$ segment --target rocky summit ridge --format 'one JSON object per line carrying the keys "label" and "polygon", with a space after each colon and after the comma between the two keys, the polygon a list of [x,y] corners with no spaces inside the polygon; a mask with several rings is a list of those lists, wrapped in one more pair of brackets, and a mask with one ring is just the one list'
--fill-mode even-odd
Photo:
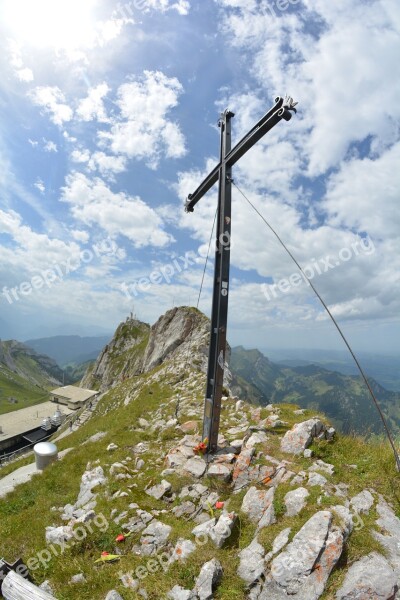
{"label": "rocky summit ridge", "polygon": [[[168,312],[151,328],[131,319],[122,324],[85,381],[97,383],[103,394],[91,418],[79,429],[57,442],[64,457],[0,502],[0,540],[8,538],[0,553],[38,559],[29,563],[35,583],[60,600],[127,600],[134,598],[185,600],[271,600],[394,600],[399,597],[400,557],[399,480],[388,445],[337,434],[322,415],[290,405],[253,406],[231,392],[232,375],[228,375],[223,399],[218,453],[210,457],[201,453],[201,428],[209,320],[193,309],[178,308]],[[31,523],[29,540],[21,522]]]}

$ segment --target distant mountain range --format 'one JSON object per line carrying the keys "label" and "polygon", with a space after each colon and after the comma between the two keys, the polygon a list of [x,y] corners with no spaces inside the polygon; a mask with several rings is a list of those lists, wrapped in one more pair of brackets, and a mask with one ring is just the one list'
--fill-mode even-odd
{"label": "distant mountain range", "polygon": [[76,335],[67,336],[62,335],[51,337],[27,340],[25,344],[36,351],[47,355],[52,358],[62,367],[79,365],[96,359],[100,352],[109,341],[109,336],[93,337],[83,337]]}
{"label": "distant mountain range", "polygon": [[[254,386],[254,401],[261,392],[263,396],[262,403],[293,403],[305,408],[320,410],[325,413],[338,429],[346,433],[351,432],[364,433],[368,432],[382,433],[382,426],[373,402],[360,377],[349,375],[329,370],[318,365],[310,364],[292,367],[272,362],[258,350],[247,350],[241,346],[232,348],[231,353],[230,367],[233,373]],[[369,380],[376,396],[382,407],[391,427],[397,434],[400,430],[400,394],[386,389],[371,378]]]}
{"label": "distant mountain range", "polygon": [[[267,356],[275,363],[291,367],[302,366],[306,366],[311,364],[318,365],[326,369],[339,372],[348,375],[358,375],[358,370],[348,351],[340,350],[313,349],[305,348],[281,349],[266,349],[260,348],[260,351]],[[400,391],[400,355],[388,354],[376,354],[369,352],[357,351],[357,356],[365,372],[381,384],[385,388],[392,391]]]}

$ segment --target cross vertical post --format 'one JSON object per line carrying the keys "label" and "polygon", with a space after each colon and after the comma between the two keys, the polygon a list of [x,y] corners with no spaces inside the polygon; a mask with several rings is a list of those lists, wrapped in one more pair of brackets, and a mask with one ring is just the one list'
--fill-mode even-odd
{"label": "cross vertical post", "polygon": [[216,237],[213,294],[209,356],[207,373],[206,396],[204,411],[202,440],[207,439],[211,453],[217,449],[225,360],[229,289],[230,252],[231,230],[231,183],[232,167],[227,164],[226,158],[231,149],[231,118],[235,115],[226,109],[219,122],[221,134],[219,180],[219,192]]}
{"label": "cross vertical post", "polygon": [[229,282],[231,235],[231,199],[232,167],[247,151],[282,119],[288,121],[293,117],[291,111],[296,112],[296,104],[290,96],[275,98],[275,104],[231,150],[231,119],[234,115],[231,111],[225,110],[219,122],[221,130],[220,155],[220,162],[203,181],[193,194],[189,194],[185,207],[186,212],[193,212],[196,204],[218,180],[219,185],[216,242],[210,340],[207,375],[206,394],[204,407],[203,430],[202,440],[207,443],[207,450],[212,453],[217,452],[222,393],[226,353]]}

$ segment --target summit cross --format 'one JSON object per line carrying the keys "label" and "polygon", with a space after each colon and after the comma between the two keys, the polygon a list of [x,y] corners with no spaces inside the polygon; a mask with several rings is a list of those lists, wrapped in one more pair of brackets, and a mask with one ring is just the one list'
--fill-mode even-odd
{"label": "summit cross", "polygon": [[221,115],[219,126],[221,131],[220,150],[220,162],[209,174],[194,192],[188,196],[185,206],[186,212],[193,212],[196,204],[211,188],[219,180],[219,186],[214,275],[210,339],[203,423],[202,440],[206,445],[209,453],[217,452],[226,349],[229,287],[231,225],[232,167],[254,144],[283,119],[289,121],[292,117],[292,111],[296,112],[296,104],[290,96],[275,98],[275,104],[231,150],[231,120],[234,114],[227,109]]}

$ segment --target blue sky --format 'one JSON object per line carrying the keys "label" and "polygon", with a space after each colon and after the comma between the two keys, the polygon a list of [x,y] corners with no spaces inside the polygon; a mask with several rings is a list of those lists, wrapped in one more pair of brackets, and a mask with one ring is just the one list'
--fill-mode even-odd
{"label": "blue sky", "polygon": [[[234,167],[235,182],[271,223],[306,270],[356,348],[387,353],[399,353],[399,292],[400,86],[400,8],[396,0],[276,0],[137,0],[115,3],[104,0],[3,0],[1,4],[0,189],[0,336],[24,339],[63,333],[93,334],[112,331],[132,310],[140,319],[151,323],[172,306],[196,303],[217,201],[216,188],[209,192],[189,215],[183,212],[184,200],[216,163],[219,149],[218,114],[227,106],[234,112],[233,141],[237,140],[270,108],[276,95],[292,95],[300,110],[289,123],[281,122]],[[336,332],[286,254],[236,189],[233,196],[229,341],[247,346],[341,348]],[[212,266],[210,262],[199,308],[210,314]]]}

